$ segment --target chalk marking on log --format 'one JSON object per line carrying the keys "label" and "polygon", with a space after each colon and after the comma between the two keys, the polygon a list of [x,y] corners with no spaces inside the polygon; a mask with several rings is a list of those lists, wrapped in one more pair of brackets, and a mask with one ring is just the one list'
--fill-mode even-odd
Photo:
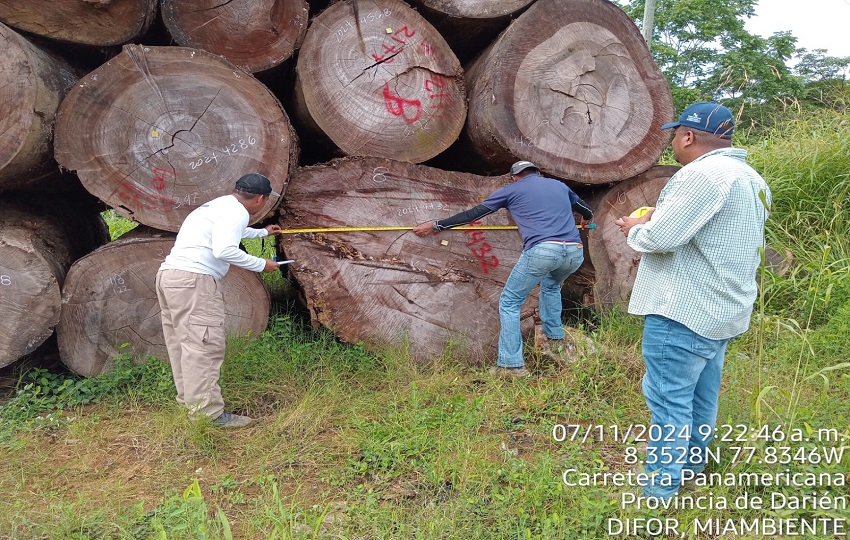
{"label": "chalk marking on log", "polygon": [[[287,229],[281,230],[281,234],[316,233],[329,232],[349,232],[372,231],[398,231],[413,230],[412,226],[376,226],[374,227],[341,227],[319,228]],[[458,226],[446,230],[516,230],[517,226],[501,225],[493,225],[471,226],[468,225],[464,226]],[[577,225],[577,229],[596,229],[596,223],[592,223],[585,226]]]}

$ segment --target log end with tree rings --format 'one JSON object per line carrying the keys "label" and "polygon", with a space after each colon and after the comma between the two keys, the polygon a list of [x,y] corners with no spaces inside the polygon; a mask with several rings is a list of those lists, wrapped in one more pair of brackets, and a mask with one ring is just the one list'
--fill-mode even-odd
{"label": "log end with tree rings", "polygon": [[[160,265],[173,246],[175,237],[119,238],[75,262],[68,273],[63,290],[61,315],[57,330],[58,343],[62,362],[76,374],[92,377],[112,367],[116,356],[129,353],[136,362],[143,362],[152,356],[169,361],[162,331],[160,311],[155,286],[155,278]],[[270,310],[269,294],[259,274],[232,266],[221,282],[226,313],[225,326],[227,335],[257,335],[266,329]]]}
{"label": "log end with tree rings", "polygon": [[626,309],[642,255],[629,247],[626,239],[614,221],[640,207],[654,207],[662,190],[670,178],[679,170],[679,166],[654,166],[647,171],[617,184],[587,202],[595,209],[594,222],[598,225],[593,234],[588,236],[587,249],[592,262],[594,275],[593,290],[594,307],[599,311],[619,307]]}
{"label": "log end with tree rings", "polygon": [[420,4],[432,10],[443,13],[454,18],[471,19],[491,19],[511,15],[531,4],[535,0],[414,0],[414,4]]}
{"label": "log end with tree rings", "polygon": [[0,237],[0,329],[0,367],[6,366],[33,351],[51,335],[59,319],[61,297],[60,284],[57,275],[60,266],[45,253],[39,241],[28,232],[0,226],[2,233]]}
{"label": "log end with tree rings", "polygon": [[308,26],[308,4],[306,0],[237,0],[226,2],[219,0],[163,0],[161,9],[164,22],[174,40],[181,46],[203,49],[223,56],[231,62],[246,71],[255,73],[275,68],[292,56],[303,40]]}
{"label": "log end with tree rings", "polygon": [[157,0],[112,0],[108,1],[92,0],[3,0],[0,4],[0,21],[17,28],[53,40],[95,46],[108,46],[125,44],[132,41],[146,32],[156,17],[157,7]]}
{"label": "log end with tree rings", "polygon": [[669,134],[659,128],[673,117],[673,103],[669,87],[633,21],[618,6],[603,0],[539,0],[515,20],[500,36],[467,70],[470,104],[466,130],[476,151],[496,166],[504,167],[517,158],[535,162],[549,175],[586,184],[600,184],[623,180],[646,170],[656,162],[669,142]]}
{"label": "log end with tree rings", "polygon": [[105,225],[98,214],[85,212],[71,204],[50,206],[44,204],[45,199],[39,199],[39,206],[34,206],[6,198],[0,201],[0,315],[0,367],[5,366],[32,352],[52,334],[59,320],[61,300],[61,288],[67,272],[74,259],[81,256],[107,241]]}
{"label": "log end with tree rings", "polygon": [[[492,362],[496,355],[499,330],[499,295],[522,250],[522,240],[516,230],[449,230],[422,239],[408,229],[342,232],[315,232],[281,235],[279,242],[285,257],[296,262],[285,267],[302,292],[315,327],[322,325],[332,330],[340,339],[353,343],[362,342],[374,350],[387,345],[408,347],[413,360],[431,361],[446,352],[472,363]],[[478,204],[491,192],[510,182],[506,176],[488,177],[446,171],[383,158],[342,158],[326,164],[297,169],[290,183],[280,226],[285,229],[307,228],[412,226],[447,217]],[[522,309],[523,329],[530,334],[537,302],[535,292]],[[482,225],[511,225],[508,212],[497,212],[483,218]]]}
{"label": "log end with tree rings", "polygon": [[[297,163],[297,137],[277,98],[259,81],[222,58],[202,50],[177,47],[148,47],[128,44],[121,53],[79,81],[60,106],[56,124],[55,155],[61,167],[75,171],[87,190],[124,216],[157,229],[176,231],[189,212],[208,201],[232,191],[238,177],[250,172],[259,172],[270,178],[274,190],[283,193],[290,167]],[[263,209],[252,217],[255,223],[274,210],[280,199],[272,196]]]}
{"label": "log end with tree rings", "polygon": [[415,11],[399,0],[345,0],[332,5],[313,20],[299,54],[296,68],[298,84],[309,114],[326,135],[346,154],[385,157],[416,163],[430,159],[449,147],[458,137],[466,117],[466,95],[460,63],[439,33]]}
{"label": "log end with tree rings", "polygon": [[59,171],[53,157],[53,129],[56,112],[66,92],[76,82],[76,76],[68,63],[38,48],[12,29],[0,23],[0,93],[0,102],[2,109],[0,116],[0,189],[25,189],[46,176],[55,176]]}

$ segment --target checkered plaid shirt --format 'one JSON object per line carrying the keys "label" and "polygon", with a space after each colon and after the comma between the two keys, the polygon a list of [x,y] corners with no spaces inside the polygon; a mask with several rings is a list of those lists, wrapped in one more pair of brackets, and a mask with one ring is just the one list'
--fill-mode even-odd
{"label": "checkered plaid shirt", "polygon": [[755,276],[760,262],[759,248],[763,245],[764,225],[768,213],[759,195],[761,191],[769,205],[771,198],[768,186],[759,174],[745,163],[746,150],[727,147],[707,153],[680,169],[668,182],[661,193],[650,222],[631,228],[628,238],[628,245],[642,254],[628,309],[629,313],[640,315],[657,314],[679,322],[701,336],[711,339],[724,339],[736,336],[747,330],[757,292]]}

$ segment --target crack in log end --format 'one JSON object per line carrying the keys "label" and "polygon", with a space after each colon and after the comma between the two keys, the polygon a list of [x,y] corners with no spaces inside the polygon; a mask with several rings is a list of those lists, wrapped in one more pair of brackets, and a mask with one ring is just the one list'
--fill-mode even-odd
{"label": "crack in log end", "polygon": [[225,6],[231,3],[234,0],[228,0],[220,4],[207,8],[205,8],[197,10],[192,10],[191,13],[195,13],[212,10],[215,10]]}
{"label": "crack in log end", "polygon": [[353,10],[358,38],[361,54],[366,55],[366,51],[365,44],[362,33],[362,30],[360,25],[359,8],[358,0],[354,0],[351,5]]}
{"label": "crack in log end", "polygon": [[128,219],[132,219],[132,214],[133,216],[135,212],[132,210],[123,205],[119,205],[118,208],[123,209],[127,214]]}
{"label": "crack in log end", "polygon": [[421,308],[424,306],[419,305],[408,296],[401,291],[395,286],[391,286],[392,290],[393,290],[400,296],[405,300],[406,300],[408,304],[416,306]]}
{"label": "crack in log end", "polygon": [[137,45],[129,45],[124,49],[128,57],[143,75],[145,79],[159,98],[164,108],[172,122],[176,123],[171,115],[171,112],[161,91],[150,72],[147,62],[145,51],[150,50],[148,47]]}
{"label": "crack in log end", "polygon": [[[402,49],[395,53],[381,60],[377,61],[373,64],[364,68],[364,72],[375,67],[388,62],[398,55],[405,51],[403,46]],[[414,67],[419,67],[417,66],[413,66],[404,71],[408,71]],[[363,52],[365,56],[365,49]],[[403,72],[398,75],[404,74]]]}

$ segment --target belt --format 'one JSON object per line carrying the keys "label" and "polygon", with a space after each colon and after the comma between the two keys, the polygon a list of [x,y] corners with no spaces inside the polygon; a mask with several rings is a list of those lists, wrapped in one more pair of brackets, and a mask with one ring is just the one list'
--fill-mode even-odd
{"label": "belt", "polygon": [[540,242],[543,243],[553,243],[569,245],[575,245],[581,247],[582,247],[582,244],[578,242],[574,242],[559,240],[548,240]]}

